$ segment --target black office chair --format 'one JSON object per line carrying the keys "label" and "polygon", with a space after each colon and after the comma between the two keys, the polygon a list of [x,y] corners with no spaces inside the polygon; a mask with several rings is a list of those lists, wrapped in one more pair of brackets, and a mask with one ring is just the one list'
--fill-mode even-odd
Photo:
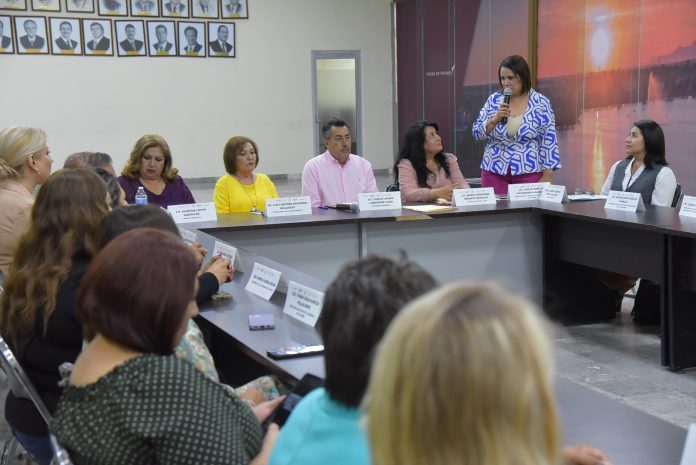
{"label": "black office chair", "polygon": [[387,192],[396,192],[400,191],[399,185],[395,183],[388,185],[385,190]]}
{"label": "black office chair", "polygon": [[679,204],[680,201],[682,200],[683,194],[682,186],[678,183],[675,190],[675,192],[671,206],[672,208],[676,208]]}
{"label": "black office chair", "polygon": [[[4,339],[0,336],[0,364],[8,379],[10,388],[12,392],[16,397],[30,400],[34,405],[48,426],[51,420],[51,415],[40,396],[15,357],[12,351]],[[51,437],[51,443],[54,454],[53,464],[62,465],[72,465],[66,451],[59,446],[55,438]],[[13,455],[16,447],[16,438],[13,437],[11,441],[6,441],[0,460],[1,465],[6,464]]]}

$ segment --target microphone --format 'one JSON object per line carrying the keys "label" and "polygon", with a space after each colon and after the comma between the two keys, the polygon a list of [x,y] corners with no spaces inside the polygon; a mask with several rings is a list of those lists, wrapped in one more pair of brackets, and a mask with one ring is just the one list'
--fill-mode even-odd
{"label": "microphone", "polygon": [[[512,92],[512,91],[511,87],[506,87],[503,92],[503,103],[504,103],[509,105]],[[503,117],[501,120],[502,123],[505,124],[507,123],[508,119],[507,117]]]}
{"label": "microphone", "polygon": [[333,208],[337,210],[342,210],[346,211],[357,212],[359,211],[358,204],[354,202],[350,202],[352,203],[338,203],[333,207],[329,206],[329,208]]}

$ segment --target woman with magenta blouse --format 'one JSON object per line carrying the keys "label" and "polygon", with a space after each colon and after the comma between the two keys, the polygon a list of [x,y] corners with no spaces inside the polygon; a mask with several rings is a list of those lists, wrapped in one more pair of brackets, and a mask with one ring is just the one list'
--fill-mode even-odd
{"label": "woman with magenta blouse", "polygon": [[451,201],[453,189],[469,187],[461,172],[457,162],[457,158],[452,154],[444,153],[441,139],[438,133],[438,124],[431,121],[419,121],[410,126],[406,132],[395,168],[395,177],[400,189],[402,202],[427,202],[442,198]]}
{"label": "woman with magenta blouse", "polygon": [[[531,88],[531,73],[527,62],[520,55],[514,55],[504,58],[499,67],[499,82],[501,90],[489,96],[473,126],[473,134],[476,140],[485,140],[486,144],[481,167],[481,179],[483,187],[493,187],[497,195],[506,195],[510,184],[529,183],[551,181],[553,171],[561,167],[555,127],[555,117],[548,98]],[[511,92],[509,104],[504,103],[503,90],[510,87]],[[507,123],[503,122],[503,118],[507,118]]]}
{"label": "woman with magenta blouse", "polygon": [[144,135],[135,143],[128,160],[118,180],[126,195],[126,201],[130,204],[134,203],[138,187],[143,186],[149,202],[166,209],[169,205],[190,204],[195,203],[194,197],[182,178],[177,174],[178,170],[174,168],[170,149],[167,143],[160,135]]}

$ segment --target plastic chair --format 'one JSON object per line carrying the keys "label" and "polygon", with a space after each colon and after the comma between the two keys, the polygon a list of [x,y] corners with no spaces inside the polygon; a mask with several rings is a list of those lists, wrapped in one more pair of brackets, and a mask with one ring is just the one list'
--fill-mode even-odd
{"label": "plastic chair", "polygon": [[[18,397],[30,400],[35,406],[47,425],[50,423],[52,417],[43,401],[14,355],[12,351],[4,339],[0,336],[0,363],[4,372],[8,378],[10,388],[13,394]],[[53,449],[54,455],[52,463],[60,465],[70,465],[71,463],[67,453],[57,442],[51,435],[51,444]],[[16,445],[16,438],[12,437],[12,441],[6,441],[0,460],[0,464],[8,463],[9,458],[13,456]]]}
{"label": "plastic chair", "polygon": [[675,191],[675,192],[671,206],[672,208],[676,208],[679,204],[683,197],[683,192],[681,184],[677,184]]}

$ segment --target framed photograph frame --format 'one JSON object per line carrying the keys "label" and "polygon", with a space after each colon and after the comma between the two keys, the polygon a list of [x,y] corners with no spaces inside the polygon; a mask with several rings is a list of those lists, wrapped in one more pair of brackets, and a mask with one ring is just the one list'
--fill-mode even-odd
{"label": "framed photograph frame", "polygon": [[98,12],[99,16],[128,16],[127,0],[96,0],[98,4]]}
{"label": "framed photograph frame", "polygon": [[65,8],[66,12],[79,13],[95,13],[94,0],[65,0]]}
{"label": "framed photograph frame", "polygon": [[219,22],[207,21],[208,33],[208,56],[222,58],[236,58],[235,22]]}
{"label": "framed photograph frame", "polygon": [[161,0],[161,16],[168,18],[189,18],[189,7],[188,0]]}
{"label": "framed photograph frame", "polygon": [[[48,54],[49,52],[46,18],[37,16],[14,16],[14,25],[17,38],[17,54]],[[20,35],[20,31],[24,31],[24,35]]]}
{"label": "framed photograph frame", "polygon": [[86,19],[82,18],[82,23],[84,51],[84,55],[89,56],[114,56],[112,22],[108,19]]}
{"label": "framed photograph frame", "polygon": [[27,0],[0,0],[0,10],[12,10],[21,11],[19,10],[26,11],[27,9]]}
{"label": "framed photograph frame", "polygon": [[219,0],[191,0],[190,5],[191,18],[206,19],[215,19],[219,18]]}
{"label": "framed photograph frame", "polygon": [[148,52],[150,57],[166,57],[177,56],[177,48],[176,28],[175,21],[171,20],[162,20],[158,21],[147,21]]}
{"label": "framed photograph frame", "polygon": [[136,19],[134,20],[115,20],[116,41],[117,53],[119,57],[124,56],[147,56],[147,43],[144,26],[144,21]]}
{"label": "framed photograph frame", "polygon": [[83,53],[81,23],[79,18],[55,17],[49,17],[51,37],[51,50],[53,55],[81,56]]}
{"label": "framed photograph frame", "polygon": [[177,21],[179,41],[179,55],[185,57],[194,57],[205,58],[207,46],[206,33],[206,23],[201,21]]}
{"label": "framed photograph frame", "polygon": [[13,25],[11,17],[8,15],[0,15],[0,54],[14,54],[16,49],[15,46],[13,30]]}
{"label": "framed photograph frame", "polygon": [[160,16],[160,9],[159,0],[130,0],[130,8],[131,16],[136,17],[156,17]]}
{"label": "framed photograph frame", "polygon": [[248,11],[248,7],[247,0],[220,0],[221,3],[220,8],[221,19],[249,19]]}
{"label": "framed photograph frame", "polygon": [[61,10],[60,0],[31,0],[32,6],[32,10],[39,12],[45,11],[56,12],[60,12]]}

